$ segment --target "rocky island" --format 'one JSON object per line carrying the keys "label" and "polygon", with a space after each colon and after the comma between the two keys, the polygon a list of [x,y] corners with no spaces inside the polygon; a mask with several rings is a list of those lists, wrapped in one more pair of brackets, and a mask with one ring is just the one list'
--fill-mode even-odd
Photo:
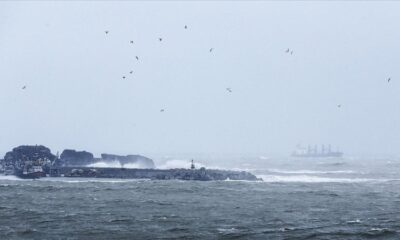
{"label": "rocky island", "polygon": [[[0,171],[7,175],[15,175],[21,178],[61,177],[109,178],[138,179],[171,180],[197,180],[201,181],[220,180],[237,180],[260,181],[256,176],[248,172],[242,171],[219,170],[202,168],[196,169],[192,159],[191,167],[187,169],[157,169],[152,159],[139,155],[128,155],[124,156],[102,153],[100,158],[95,158],[92,153],[85,151],[78,151],[71,149],[67,149],[62,152],[60,156],[52,154],[49,148],[39,145],[33,146],[20,146],[5,154],[4,159],[0,159]],[[107,168],[105,167],[92,167],[97,163],[118,163],[120,167]],[[128,164],[134,168],[125,168]]]}

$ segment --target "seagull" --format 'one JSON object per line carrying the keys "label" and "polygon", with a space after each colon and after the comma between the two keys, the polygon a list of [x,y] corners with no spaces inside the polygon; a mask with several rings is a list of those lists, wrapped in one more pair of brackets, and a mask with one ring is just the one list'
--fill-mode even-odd
{"label": "seagull", "polygon": [[166,110],[162,109],[161,108],[160,112],[164,112]]}
{"label": "seagull", "polygon": [[130,42],[132,45],[134,43],[132,39]]}
{"label": "seagull", "polygon": [[22,88],[24,91],[26,88],[25,84]]}
{"label": "seagull", "polygon": [[162,38],[159,38],[160,43],[162,40]]}
{"label": "seagull", "polygon": [[387,80],[388,84],[391,80],[391,79],[390,76]]}
{"label": "seagull", "polygon": [[135,56],[136,60],[139,60],[139,57],[137,56]]}
{"label": "seagull", "polygon": [[106,29],[105,34],[108,34],[110,32],[107,30]]}
{"label": "seagull", "polygon": [[125,76],[121,77],[124,79],[127,77]]}
{"label": "seagull", "polygon": [[184,28],[187,29],[187,25],[185,25]]}
{"label": "seagull", "polygon": [[134,72],[132,70],[128,73],[132,74]]}
{"label": "seagull", "polygon": [[227,91],[231,93],[232,91],[232,89],[230,88],[226,88]]}
{"label": "seagull", "polygon": [[289,53],[290,49],[289,48],[284,52]]}
{"label": "seagull", "polygon": [[213,50],[213,48],[210,48],[209,52],[212,52]]}

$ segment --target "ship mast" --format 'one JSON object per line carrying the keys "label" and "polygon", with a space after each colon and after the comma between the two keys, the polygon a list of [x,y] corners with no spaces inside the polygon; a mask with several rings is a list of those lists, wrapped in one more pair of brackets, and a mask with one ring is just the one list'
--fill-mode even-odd
{"label": "ship mast", "polygon": [[194,170],[195,169],[194,160],[192,158],[191,163],[191,169]]}

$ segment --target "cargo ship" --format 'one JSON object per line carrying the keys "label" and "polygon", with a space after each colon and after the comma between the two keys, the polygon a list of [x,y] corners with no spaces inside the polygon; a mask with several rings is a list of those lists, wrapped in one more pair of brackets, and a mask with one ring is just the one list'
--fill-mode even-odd
{"label": "cargo ship", "polygon": [[339,151],[340,150],[334,151],[331,150],[331,146],[330,143],[326,149],[325,145],[321,145],[320,151],[317,146],[316,144],[313,148],[309,145],[307,148],[302,146],[298,145],[296,150],[291,154],[292,157],[311,158],[339,158],[343,156],[343,152]]}

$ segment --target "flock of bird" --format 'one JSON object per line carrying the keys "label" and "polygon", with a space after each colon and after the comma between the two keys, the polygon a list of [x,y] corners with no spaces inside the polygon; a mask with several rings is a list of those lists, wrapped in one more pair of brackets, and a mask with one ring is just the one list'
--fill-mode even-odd
{"label": "flock of bird", "polygon": [[[286,55],[287,54],[293,55],[293,50],[289,48],[288,47],[285,51]],[[228,87],[226,89],[227,92],[232,93],[232,88]],[[25,85],[20,89],[25,90],[27,89],[27,86]],[[107,35],[109,34],[109,30],[104,30],[105,34]],[[390,77],[386,79],[389,84],[391,80],[391,77]],[[162,39],[164,38],[160,37],[157,39],[161,42],[164,40]],[[214,48],[210,48],[209,51],[210,53],[213,52]],[[138,62],[139,61],[139,57],[137,56],[135,56],[135,58]],[[130,40],[130,44],[134,44],[134,41],[132,40]],[[131,70],[130,69],[129,74],[133,74],[133,70]],[[337,107],[340,108],[343,106],[340,104],[338,104]],[[160,109],[160,112],[164,112],[166,110],[164,109]],[[188,26],[186,25],[185,24],[184,29],[188,29]],[[126,76],[124,75],[123,74],[122,79],[126,79]]]}
{"label": "flock of bird", "polygon": [[[226,89],[227,92],[232,93],[232,88],[228,87]],[[110,31],[109,30],[105,30],[104,32],[107,36],[108,35]],[[160,43],[161,41],[162,43],[163,39],[164,38],[160,37],[158,39]],[[213,52],[214,48],[210,48],[209,51],[210,53]],[[137,56],[135,56],[135,58],[138,62],[139,61],[139,57]],[[122,79],[126,79],[127,78],[124,74],[122,77]],[[134,44],[134,41],[132,40],[130,40],[130,44]],[[130,69],[129,74],[133,74],[133,70],[131,70]],[[165,112],[165,109],[160,109],[160,112]],[[185,24],[184,29],[188,29],[188,26],[186,25]],[[291,51],[291,54],[293,54],[293,51]],[[25,85],[24,88],[22,89],[25,89]]]}
{"label": "flock of bird", "polygon": [[290,55],[293,55],[293,50],[291,50],[288,48],[285,52],[289,54],[290,52]]}

